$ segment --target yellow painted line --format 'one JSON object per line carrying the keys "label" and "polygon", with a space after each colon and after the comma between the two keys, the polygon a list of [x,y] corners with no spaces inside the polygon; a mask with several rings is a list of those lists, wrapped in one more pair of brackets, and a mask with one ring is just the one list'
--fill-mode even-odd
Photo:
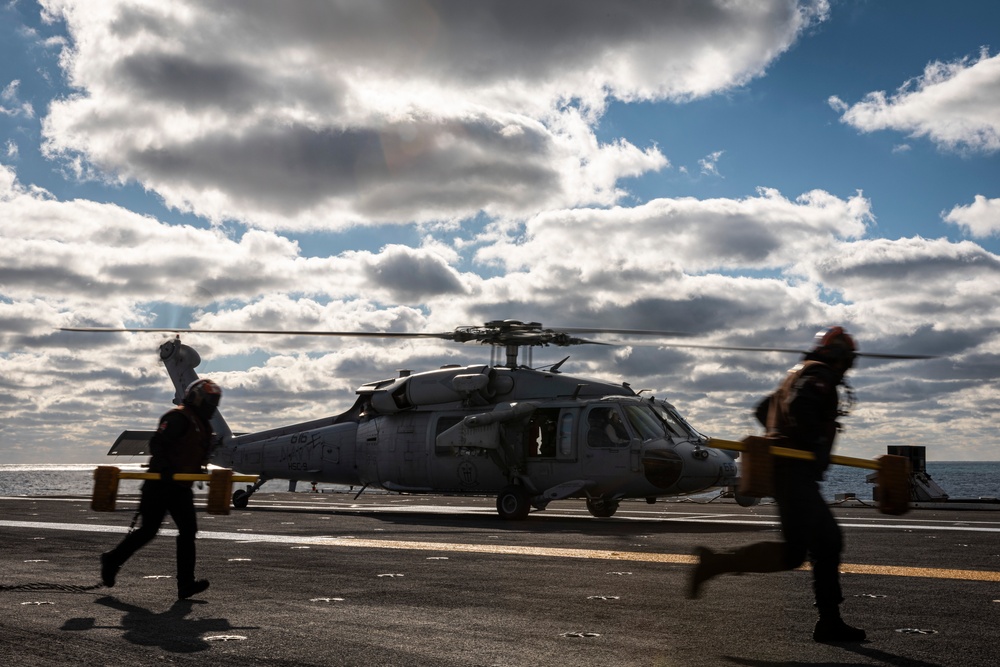
{"label": "yellow painted line", "polygon": [[[239,533],[201,530],[198,534],[198,539],[226,540],[243,542],[288,544],[321,546],[426,551],[434,552],[586,559],[629,562],[650,562],[689,565],[695,562],[694,556],[683,554],[505,545],[368,539],[351,537],[318,537],[244,532]],[[1000,571],[856,564],[845,563],[840,566],[841,573],[971,581],[1000,582]],[[46,529],[71,531],[125,533],[128,529],[123,526],[45,522],[35,522],[0,520],[0,527]],[[159,532],[164,536],[176,535],[176,529],[164,529]],[[799,569],[808,571],[808,566]]]}
{"label": "yellow painted line", "polygon": [[[695,564],[694,556],[681,554],[541,547],[529,546],[494,545],[344,538],[301,538],[269,535],[267,541],[286,542],[308,542],[317,545],[359,547],[363,548],[438,551],[456,553],[474,553],[500,555],[530,556],[680,564]],[[931,568],[853,564],[841,564],[841,573],[977,581],[1000,582],[1000,572],[984,570],[963,570],[948,568]],[[264,536],[251,536],[256,541]],[[241,538],[246,539],[251,534],[243,534]],[[801,570],[808,571],[809,567],[802,567]]]}
{"label": "yellow painted line", "polygon": [[843,573],[924,578],[977,581],[1000,582],[1000,572],[983,570],[968,570],[937,568],[930,568],[895,566],[864,565],[860,564],[842,564],[840,570]]}
{"label": "yellow painted line", "polygon": [[[501,545],[383,540],[345,538],[293,538],[282,540],[283,536],[274,535],[275,541],[293,541],[326,546],[341,546],[383,549],[438,551],[453,553],[475,553],[497,555],[536,556],[545,557],[669,563],[682,564],[691,564],[696,561],[689,555],[623,551]],[[244,539],[252,535],[244,534]],[[251,536],[255,539],[261,536]]]}

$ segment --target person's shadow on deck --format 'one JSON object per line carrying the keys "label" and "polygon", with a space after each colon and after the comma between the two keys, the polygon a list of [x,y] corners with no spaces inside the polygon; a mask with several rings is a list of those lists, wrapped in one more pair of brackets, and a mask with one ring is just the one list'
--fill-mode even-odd
{"label": "person's shadow on deck", "polygon": [[257,628],[234,628],[226,618],[187,618],[195,604],[204,604],[189,600],[178,600],[167,611],[159,613],[119,600],[111,595],[96,599],[96,603],[124,612],[120,626],[97,626],[95,618],[76,618],[67,620],[61,629],[65,631],[84,631],[96,628],[119,629],[124,631],[123,638],[131,643],[144,646],[155,646],[172,653],[194,653],[210,648],[204,635],[217,634],[226,635],[230,632]]}

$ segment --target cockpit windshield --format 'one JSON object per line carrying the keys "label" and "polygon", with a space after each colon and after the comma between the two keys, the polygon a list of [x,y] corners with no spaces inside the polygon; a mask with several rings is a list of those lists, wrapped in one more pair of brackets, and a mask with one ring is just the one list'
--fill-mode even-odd
{"label": "cockpit windshield", "polygon": [[623,406],[628,420],[635,432],[639,434],[643,441],[655,439],[662,439],[667,435],[662,421],[658,419],[656,413],[645,403],[643,404],[627,404]]}
{"label": "cockpit windshield", "polygon": [[661,401],[651,401],[651,406],[670,434],[674,436],[686,438],[704,439],[706,437],[696,430],[681,417],[673,407],[668,404]]}

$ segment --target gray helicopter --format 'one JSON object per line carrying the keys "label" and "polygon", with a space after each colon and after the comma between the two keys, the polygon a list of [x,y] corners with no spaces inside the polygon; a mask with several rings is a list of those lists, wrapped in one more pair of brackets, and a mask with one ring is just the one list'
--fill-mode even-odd
{"label": "gray helicopter", "polygon": [[[210,459],[213,464],[260,477],[256,483],[233,493],[233,506],[241,509],[265,482],[276,479],[381,488],[394,492],[496,495],[498,515],[506,519],[524,519],[532,509],[543,510],[553,499],[582,498],[593,516],[611,517],[623,499],[687,495],[737,484],[736,453],[705,446],[708,438],[689,425],[672,405],[664,400],[639,395],[627,385],[564,375],[559,369],[566,360],[541,370],[517,363],[521,348],[605,343],[574,337],[580,333],[682,335],[677,333],[611,329],[545,329],[541,324],[506,320],[437,333],[318,332],[330,336],[433,338],[488,344],[507,355],[504,362],[410,373],[360,386],[354,405],[341,414],[255,433],[235,434],[219,413],[212,420],[218,442]],[[78,331],[162,331],[178,334],[158,351],[176,390],[174,402],[179,404],[186,387],[198,377],[199,353],[179,340],[182,333],[236,334],[250,332],[226,330],[74,328]],[[127,430],[116,441],[108,455],[146,455],[152,432]],[[314,332],[254,332],[290,335],[318,335]]]}
{"label": "gray helicopter", "polygon": [[[211,420],[218,439],[210,463],[259,477],[256,483],[233,493],[233,507],[245,509],[252,495],[267,481],[278,479],[387,489],[392,492],[496,495],[497,512],[503,519],[520,520],[558,499],[582,498],[593,517],[611,517],[623,499],[683,496],[738,485],[737,453],[708,446],[708,438],[690,425],[668,401],[635,393],[629,385],[563,375],[559,368],[568,358],[541,370],[517,363],[521,348],[606,343],[574,337],[583,333],[672,336],[687,334],[619,329],[545,329],[540,323],[500,320],[440,333],[327,332],[77,328],[72,331],[155,331],[176,333],[178,337],[162,344],[158,351],[176,390],[174,402],[180,404],[185,388],[196,379],[200,355],[179,340],[181,333],[315,335],[438,339],[489,344],[506,355],[504,363],[448,367],[367,383],[358,388],[355,404],[340,414],[254,433],[234,434],[220,413]],[[118,438],[108,455],[147,455],[150,431],[127,431]],[[756,499],[736,497],[740,504],[754,504]]]}

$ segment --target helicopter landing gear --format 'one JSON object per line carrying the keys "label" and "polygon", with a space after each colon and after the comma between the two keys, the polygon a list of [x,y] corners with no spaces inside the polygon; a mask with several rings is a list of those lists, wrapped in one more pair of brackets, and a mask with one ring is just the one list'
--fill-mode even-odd
{"label": "helicopter landing gear", "polygon": [[240,489],[235,491],[232,497],[233,508],[242,509],[247,507],[251,493],[249,490]]}
{"label": "helicopter landing gear", "polygon": [[530,509],[529,496],[524,487],[517,485],[510,485],[502,489],[498,495],[497,502],[497,510],[500,517],[506,520],[524,520],[528,516]]}
{"label": "helicopter landing gear", "polygon": [[244,489],[240,489],[234,492],[232,499],[232,504],[234,508],[243,509],[247,507],[250,498],[267,480],[262,477],[258,477],[258,480],[253,485],[249,485]]}
{"label": "helicopter landing gear", "polygon": [[744,495],[736,491],[734,495],[735,500],[740,507],[750,507],[758,505],[760,502],[760,497],[748,496]]}
{"label": "helicopter landing gear", "polygon": [[616,512],[619,506],[619,502],[614,500],[606,500],[591,498],[586,499],[587,510],[595,517],[602,518],[607,518],[613,516]]}

